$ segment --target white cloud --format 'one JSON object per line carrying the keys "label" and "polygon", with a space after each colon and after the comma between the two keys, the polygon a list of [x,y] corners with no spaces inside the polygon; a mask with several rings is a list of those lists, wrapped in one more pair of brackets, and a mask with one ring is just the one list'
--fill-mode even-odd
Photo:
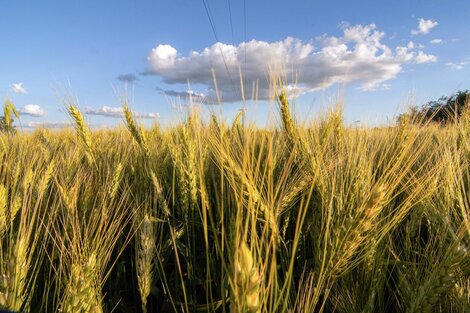
{"label": "white cloud", "polygon": [[434,39],[429,42],[432,44],[442,44],[443,42],[443,40],[439,39]]}
{"label": "white cloud", "polygon": [[11,86],[11,91],[15,92],[13,93],[18,93],[25,94],[27,93],[26,89],[23,87],[23,83],[13,83]]}
{"label": "white cloud", "polygon": [[23,107],[19,109],[18,110],[19,113],[23,115],[29,115],[35,117],[40,117],[45,115],[45,111],[38,105],[30,104],[28,104]]}
{"label": "white cloud", "polygon": [[445,63],[447,64],[445,65],[454,70],[461,70],[467,65],[470,63],[469,61],[463,61],[461,62],[456,62],[458,63],[451,62]]}
{"label": "white cloud", "polygon": [[415,57],[415,61],[413,61],[417,64],[421,64],[426,63],[435,62],[437,61],[437,57],[433,55],[429,54],[425,54],[423,51],[419,51],[417,55]]}
{"label": "white cloud", "polygon": [[37,122],[33,121],[31,122],[30,122],[24,127],[29,128],[64,128],[72,126],[72,124],[68,122]]}
{"label": "white cloud", "polygon": [[166,68],[171,67],[174,63],[177,57],[177,50],[172,47],[173,46],[167,45],[160,45],[153,49],[148,59],[152,61],[154,65],[160,68]]}
{"label": "white cloud", "polygon": [[436,27],[438,24],[438,22],[431,19],[425,20],[427,19],[419,18],[418,21],[418,29],[413,29],[411,32],[412,35],[424,34],[428,34],[432,28]]}
{"label": "white cloud", "polygon": [[415,45],[411,42],[405,47],[390,47],[382,43],[385,33],[378,30],[374,24],[369,25],[358,25],[342,29],[343,35],[338,37],[324,35],[317,38],[319,46],[315,47],[312,43],[289,37],[281,41],[269,42],[254,40],[243,42],[236,46],[222,43],[217,43],[200,51],[192,51],[187,55],[182,55],[170,45],[159,45],[151,51],[148,57],[148,68],[145,74],[161,76],[163,84],[172,85],[186,85],[188,81],[194,86],[201,86],[207,98],[215,99],[213,77],[211,69],[215,71],[218,88],[223,101],[228,102],[241,100],[239,70],[243,70],[244,91],[248,99],[252,93],[253,81],[258,83],[258,99],[269,99],[273,92],[268,79],[271,71],[287,79],[287,83],[297,81],[297,94],[304,93],[327,88],[336,83],[345,83],[358,82],[363,90],[373,90],[379,88],[383,82],[393,79],[402,71],[402,67],[407,64],[417,64],[436,61],[434,56],[415,51]]}
{"label": "white cloud", "polygon": [[[124,117],[124,111],[122,107],[116,107],[104,106],[98,109],[87,108],[85,111],[86,114],[91,115],[99,115],[103,116],[116,118],[120,118]],[[137,118],[148,119],[152,119],[159,118],[159,114],[157,113],[145,113],[133,112],[135,117]]]}

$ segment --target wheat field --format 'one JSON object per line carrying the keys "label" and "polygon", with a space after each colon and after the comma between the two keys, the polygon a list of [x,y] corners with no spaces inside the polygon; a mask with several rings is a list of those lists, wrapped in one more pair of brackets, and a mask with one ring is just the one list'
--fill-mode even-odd
{"label": "wheat field", "polygon": [[229,122],[215,115],[206,121],[189,108],[182,123],[165,128],[140,126],[127,103],[123,104],[126,127],[109,130],[91,130],[75,104],[69,104],[68,110],[75,128],[53,132],[45,128],[29,133],[2,133],[0,137],[0,309],[18,312],[336,312],[344,313],[401,312],[470,312],[470,112],[465,113],[458,123],[442,126],[402,119],[397,126],[373,128],[345,126],[340,109],[332,109],[325,116],[300,124],[292,113],[287,97],[281,92],[278,97],[278,127],[262,129],[253,125],[242,125],[240,116]]}

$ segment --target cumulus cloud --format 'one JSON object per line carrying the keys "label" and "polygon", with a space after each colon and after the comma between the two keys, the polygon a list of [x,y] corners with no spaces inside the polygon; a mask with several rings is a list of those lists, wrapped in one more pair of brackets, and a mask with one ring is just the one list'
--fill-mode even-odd
{"label": "cumulus cloud", "polygon": [[139,80],[137,76],[131,73],[127,73],[129,74],[123,74],[116,77],[116,79],[122,82],[132,83],[138,80]]}
{"label": "cumulus cloud", "polygon": [[13,83],[11,86],[11,91],[13,91],[15,93],[26,94],[27,92],[25,88],[23,87],[23,83]]}
{"label": "cumulus cloud", "polygon": [[69,122],[60,121],[58,122],[37,122],[33,121],[24,126],[27,128],[64,128],[72,126],[73,125]]}
{"label": "cumulus cloud", "polygon": [[407,46],[390,47],[382,43],[385,33],[378,30],[375,24],[344,27],[342,36],[338,37],[324,35],[317,38],[318,48],[312,43],[289,37],[279,42],[270,42],[254,40],[243,42],[236,46],[218,42],[200,51],[192,51],[187,55],[182,55],[170,45],[160,45],[153,49],[148,56],[148,68],[144,74],[160,76],[164,84],[171,85],[184,85],[188,81],[194,85],[204,86],[204,96],[214,99],[213,68],[215,72],[218,88],[223,101],[228,102],[241,100],[239,72],[243,72],[244,89],[245,95],[251,95],[255,85],[258,99],[269,99],[272,94],[272,88],[268,78],[271,72],[279,74],[293,82],[297,83],[295,93],[300,94],[326,88],[336,83],[345,83],[358,82],[363,90],[373,90],[381,87],[385,81],[395,78],[406,64],[419,64],[436,61],[436,57],[423,52],[411,42]]}
{"label": "cumulus cloud", "polygon": [[432,28],[436,27],[438,24],[438,22],[431,19],[425,20],[427,19],[419,18],[418,21],[418,27],[417,29],[413,29],[411,32],[412,35],[424,34],[428,34]]}
{"label": "cumulus cloud", "polygon": [[419,51],[417,55],[415,57],[415,63],[418,64],[428,63],[437,61],[437,57],[433,55],[427,54],[426,55],[423,51]]}
{"label": "cumulus cloud", "polygon": [[439,39],[434,39],[429,42],[432,44],[442,44],[443,42],[443,40]]}
{"label": "cumulus cloud", "polygon": [[460,62],[456,62],[458,63],[450,62],[446,63],[446,67],[447,66],[453,70],[462,70],[464,67],[470,63],[469,61],[464,61]]}
{"label": "cumulus cloud", "polygon": [[30,104],[28,104],[23,107],[19,109],[18,110],[19,113],[23,115],[27,115],[35,117],[40,117],[45,115],[45,111],[38,105]]}
{"label": "cumulus cloud", "polygon": [[[124,117],[124,111],[122,107],[116,107],[104,106],[98,109],[87,108],[85,111],[86,114],[91,115],[98,115],[108,117],[116,118],[120,118]],[[152,119],[159,118],[159,114],[157,113],[145,113],[133,112],[135,117],[137,118],[148,119]]]}

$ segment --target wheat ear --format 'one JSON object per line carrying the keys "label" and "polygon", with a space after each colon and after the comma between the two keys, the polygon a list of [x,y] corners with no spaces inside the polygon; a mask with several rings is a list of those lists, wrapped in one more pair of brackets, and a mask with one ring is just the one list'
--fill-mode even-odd
{"label": "wheat ear", "polygon": [[291,116],[289,103],[286,96],[285,92],[281,92],[279,95],[279,101],[283,128],[289,143],[289,146],[293,149],[296,144],[296,137],[294,124],[293,120]]}
{"label": "wheat ear", "polygon": [[100,289],[97,280],[98,270],[96,254],[92,253],[88,258],[83,261],[72,264],[70,276],[62,306],[62,312],[67,313],[86,313],[90,312],[97,313],[102,313],[102,301]]}
{"label": "wheat ear", "polygon": [[85,154],[89,162],[92,163],[94,159],[93,156],[92,145],[91,132],[86,124],[82,114],[79,109],[75,105],[71,104],[68,109],[69,114],[71,115],[75,122],[76,132],[77,130],[77,135],[82,143],[85,149]]}
{"label": "wheat ear", "polygon": [[253,185],[240,168],[233,160],[233,159],[226,154],[225,151],[221,150],[220,153],[224,167],[234,178],[242,183],[245,188],[247,193],[253,202],[258,205],[260,209],[263,213],[266,221],[273,235],[277,238],[279,234],[279,231],[277,223],[277,218],[274,209],[269,208],[264,202],[260,193],[257,188]]}
{"label": "wheat ear", "polygon": [[124,115],[126,122],[126,124],[131,134],[135,140],[139,145],[143,151],[146,157],[148,157],[150,153],[150,152],[146,136],[144,130],[140,127],[137,124],[129,107],[127,103],[123,103],[123,107]]}
{"label": "wheat ear", "polygon": [[449,251],[446,256],[436,269],[432,272],[428,279],[419,289],[416,297],[410,307],[409,313],[413,313],[417,312],[422,313],[430,313],[435,312],[436,307],[441,300],[442,297],[448,293],[456,279],[456,269],[461,262],[466,259],[469,255],[467,248],[463,244],[454,243],[452,247]]}
{"label": "wheat ear", "polygon": [[346,232],[341,232],[339,238],[341,240],[332,259],[331,267],[331,271],[334,276],[344,272],[351,266],[351,259],[360,246],[364,241],[364,234],[372,229],[376,218],[383,208],[383,202],[385,194],[384,187],[380,185],[372,190],[371,194],[365,204],[356,217],[347,221],[344,228]]}
{"label": "wheat ear", "polygon": [[236,259],[235,266],[237,286],[237,292],[236,296],[242,299],[241,303],[244,310],[241,311],[255,312],[259,312],[260,302],[260,296],[261,280],[258,268],[251,251],[248,245],[243,241],[238,249],[238,253]]}
{"label": "wheat ear", "polygon": [[137,243],[138,250],[137,251],[137,274],[138,286],[141,298],[143,312],[147,313],[147,299],[151,291],[153,276],[153,268],[154,264],[153,262],[156,252],[156,248],[154,240],[155,236],[155,228],[150,216],[147,212],[142,218],[142,222],[138,230]]}
{"label": "wheat ear", "polygon": [[118,163],[114,173],[112,183],[110,189],[110,194],[111,198],[114,198],[116,195],[119,187],[123,169],[122,163]]}
{"label": "wheat ear", "polygon": [[8,189],[4,185],[0,184],[0,240],[6,231],[11,225],[11,224],[15,218],[21,207],[21,201],[20,197],[16,196],[13,200],[9,200]]}
{"label": "wheat ear", "polygon": [[5,264],[4,267],[4,271],[0,277],[0,308],[16,311],[20,310],[26,298],[26,287],[28,271],[29,267],[28,248],[26,240],[24,238],[20,238],[14,246],[11,257],[9,259],[3,260]]}

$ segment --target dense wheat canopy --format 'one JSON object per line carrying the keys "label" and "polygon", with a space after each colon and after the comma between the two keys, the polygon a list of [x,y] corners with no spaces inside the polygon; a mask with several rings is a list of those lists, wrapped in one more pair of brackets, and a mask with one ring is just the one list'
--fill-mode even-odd
{"label": "dense wheat canopy", "polygon": [[468,112],[456,124],[441,126],[404,119],[395,127],[372,128],[352,127],[343,124],[341,111],[334,108],[325,116],[300,126],[284,93],[278,92],[279,126],[268,130],[241,124],[239,116],[230,124],[214,115],[207,123],[190,107],[182,122],[167,129],[142,127],[125,101],[121,112],[128,127],[99,131],[90,129],[75,103],[67,107],[76,128],[52,132],[43,128],[32,133],[6,132],[0,135],[0,309],[22,312],[364,312],[468,312],[470,305],[470,128]]}

